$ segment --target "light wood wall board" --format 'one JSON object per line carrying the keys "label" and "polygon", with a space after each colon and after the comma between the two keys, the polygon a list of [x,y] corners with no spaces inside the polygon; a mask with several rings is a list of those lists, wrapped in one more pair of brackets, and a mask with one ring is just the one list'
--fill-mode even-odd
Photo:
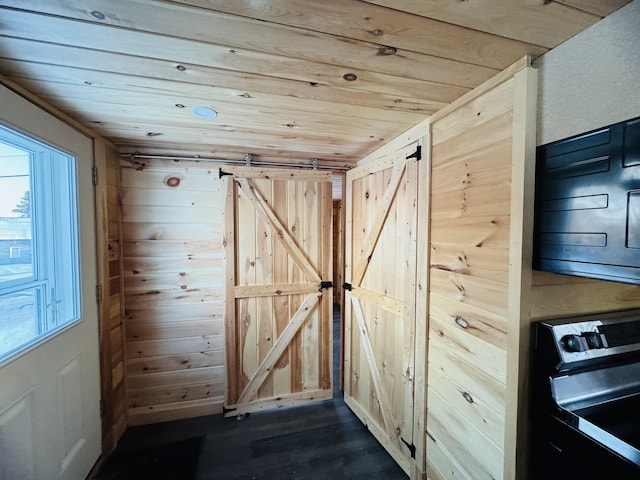
{"label": "light wood wall board", "polygon": [[476,278],[469,274],[463,274],[443,271],[435,267],[431,269],[430,282],[430,291],[456,301],[461,304],[473,306],[491,313],[501,315],[506,318],[508,303],[507,293],[508,284],[490,281],[483,278]]}
{"label": "light wood wall board", "polygon": [[473,306],[468,304],[463,304],[457,299],[441,295],[432,291],[430,299],[430,314],[435,318],[439,319],[440,323],[467,331],[472,335],[481,339],[499,349],[505,350],[507,342],[507,323],[505,317],[498,313],[494,313]]}
{"label": "light wood wall board", "polygon": [[[432,140],[431,255],[430,283],[429,368],[434,374],[429,383],[427,432],[441,450],[441,459],[456,459],[429,468],[446,476],[454,463],[471,478],[504,478],[506,394],[508,371],[507,358],[508,334],[510,248],[519,248],[511,243],[512,161],[522,161],[513,157],[512,147],[513,125],[514,81],[507,78],[434,121],[431,128]],[[451,370],[466,373],[449,377],[455,386],[442,380],[444,371]],[[439,249],[448,253],[449,261],[438,261]],[[475,401],[485,406],[485,410],[467,408]],[[478,173],[484,170],[492,172],[492,177]],[[493,422],[484,422],[487,411]],[[466,394],[460,403],[460,390]],[[434,460],[427,455],[427,464]]]}
{"label": "light wood wall board", "polygon": [[[125,294],[127,331],[127,383],[129,387],[127,405],[131,425],[198,415],[204,412],[222,411],[223,387],[206,388],[202,385],[222,385],[224,364],[223,304],[224,300],[224,255],[222,236],[224,196],[217,169],[205,163],[149,161],[142,166],[122,161],[123,277]],[[186,389],[190,392],[183,397],[177,393]]]}
{"label": "light wood wall board", "polygon": [[468,247],[443,242],[443,243],[432,243],[430,252],[432,260],[432,265],[440,270],[448,271],[465,274],[471,274],[474,276],[503,283],[507,283],[508,279],[508,252],[504,249],[488,247],[484,245],[477,247],[476,246]]}
{"label": "light wood wall board", "polygon": [[[488,427],[477,428],[463,417],[439,391],[429,388],[429,396],[428,421],[430,436],[457,461],[469,477],[475,479],[493,479],[502,478],[503,450],[488,439],[484,432]],[[482,452],[481,456],[477,452]]]}
{"label": "light wood wall board", "polygon": [[229,293],[226,322],[227,354],[228,373],[226,403],[234,415],[276,406],[309,401],[330,396],[331,386],[331,291],[320,287],[321,280],[331,280],[332,235],[331,174],[327,172],[301,172],[290,170],[236,168],[228,169],[233,175],[227,178],[226,234],[227,254],[227,289]]}
{"label": "light wood wall board", "polygon": [[452,320],[448,322],[444,321],[436,314],[431,314],[429,321],[429,337],[431,343],[454,352],[465,362],[476,367],[499,382],[506,383],[506,351],[487,343],[483,337],[474,335],[473,329],[461,327],[459,323]]}
{"label": "light wood wall board", "polygon": [[467,480],[473,480],[459,463],[445,451],[440,446],[440,445],[427,435],[427,447],[430,461],[427,466],[427,478],[430,480],[442,480],[448,478],[453,478]]}
{"label": "light wood wall board", "polygon": [[[436,370],[460,386],[474,398],[480,400],[499,415],[503,416],[505,405],[505,385],[481,370],[474,365],[470,365],[462,359],[453,351],[446,349],[437,342],[429,341],[429,372]],[[429,427],[427,423],[427,435],[429,435]]]}
{"label": "light wood wall board", "polygon": [[149,388],[142,390],[134,390],[129,393],[129,408],[138,408],[152,406],[178,404],[185,401],[202,400],[219,397],[224,394],[224,381],[215,382],[211,381],[203,384],[194,384],[186,386],[174,387],[161,387]]}
{"label": "light wood wall board", "polygon": [[464,248],[468,246],[475,248],[498,249],[504,249],[508,248],[509,242],[509,216],[486,216],[484,217],[467,217],[440,219],[435,219],[431,220],[432,230],[432,245],[454,245],[458,248]]}
{"label": "light wood wall board", "polygon": [[207,336],[179,338],[167,340],[141,341],[133,341],[127,342],[127,358],[132,358],[151,357],[167,355],[177,355],[185,353],[195,353],[203,351],[215,351],[224,350],[224,336],[220,335]]}
{"label": "light wood wall board", "polygon": [[348,404],[407,473],[422,475],[423,467],[412,465],[411,450],[414,446],[414,408],[416,300],[418,162],[405,158],[415,151],[415,145],[411,145],[379,160],[348,172],[346,178],[347,187],[345,281],[352,285],[352,290],[345,290],[345,398]]}

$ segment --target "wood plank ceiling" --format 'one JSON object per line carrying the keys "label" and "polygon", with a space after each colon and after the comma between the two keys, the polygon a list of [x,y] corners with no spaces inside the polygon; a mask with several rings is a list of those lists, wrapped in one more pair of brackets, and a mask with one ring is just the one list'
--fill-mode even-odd
{"label": "wood plank ceiling", "polygon": [[[181,0],[0,0],[0,73],[112,140],[122,152],[207,157],[241,160],[250,152],[255,160],[308,164],[316,157],[320,165],[349,166],[528,53],[537,57],[624,5],[630,0],[420,0]],[[212,107],[219,114],[213,119],[198,118],[189,111],[194,106]]]}

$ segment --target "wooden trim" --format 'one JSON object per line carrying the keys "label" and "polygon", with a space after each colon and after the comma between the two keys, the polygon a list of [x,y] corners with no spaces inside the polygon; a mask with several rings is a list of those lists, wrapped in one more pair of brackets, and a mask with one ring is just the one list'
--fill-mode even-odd
{"label": "wooden trim", "polygon": [[[343,306],[342,312],[343,328],[344,335],[343,340],[343,386],[342,384],[345,399],[352,394],[351,387],[351,346],[353,333],[352,324],[351,291],[344,289],[342,302]],[[353,179],[349,171],[345,176],[344,191],[345,206],[344,219],[344,281],[347,283],[351,281],[352,267],[351,263],[353,246],[352,241],[353,215]]]}
{"label": "wooden trim", "polygon": [[103,407],[102,416],[102,449],[103,455],[107,455],[114,450],[117,442],[113,433],[114,415],[112,366],[112,354],[110,332],[110,307],[108,235],[108,202],[106,172],[108,160],[105,143],[94,141],[94,167],[104,174],[98,176],[98,182],[95,186],[96,220],[97,230],[103,234],[96,236],[96,253],[97,283],[103,287],[103,297],[98,306],[100,365],[101,398]]}
{"label": "wooden trim", "polygon": [[431,143],[429,126],[428,134],[420,141],[423,146],[423,158],[418,164],[417,232],[416,237],[417,245],[425,248],[417,248],[415,294],[415,342],[414,391],[414,415],[413,424],[416,453],[410,476],[412,480],[426,478],[427,458],[426,434],[427,412],[428,359],[429,305],[430,225],[431,197]]}
{"label": "wooden trim", "polygon": [[320,287],[319,283],[308,283],[292,284],[285,283],[281,284],[257,285],[235,286],[234,293],[235,298],[265,297],[286,295],[299,294],[307,294],[319,291]]}
{"label": "wooden trim", "polygon": [[225,230],[223,242],[225,248],[226,264],[226,272],[225,318],[226,369],[225,405],[237,398],[238,392],[237,376],[235,373],[238,367],[237,363],[238,355],[236,350],[237,346],[237,326],[235,292],[236,278],[235,239],[235,230],[236,214],[235,203],[236,189],[235,182],[226,177],[227,191],[225,201]]}
{"label": "wooden trim", "polygon": [[382,203],[375,218],[363,249],[362,255],[353,275],[352,282],[355,286],[360,285],[365,274],[372,254],[378,241],[379,237],[396,195],[399,186],[406,168],[406,160],[402,159],[394,165],[391,178],[383,196]]}
{"label": "wooden trim", "polygon": [[[320,306],[322,310],[320,318],[327,320],[319,322],[320,351],[319,366],[320,384],[322,388],[333,389],[333,350],[333,288],[321,290]],[[318,227],[322,234],[321,244],[322,254],[320,269],[320,275],[327,280],[333,280],[333,215],[332,182],[319,185],[322,192],[320,196],[322,209],[320,214]]]}
{"label": "wooden trim", "polygon": [[507,374],[505,398],[504,478],[525,478],[528,467],[528,440],[529,360],[531,308],[533,231],[536,137],[537,70],[529,67],[514,74],[514,90],[511,209],[509,263]]}
{"label": "wooden trim", "polygon": [[248,413],[253,413],[259,411],[283,407],[293,406],[301,404],[306,404],[310,402],[317,401],[327,400],[332,398],[332,390],[312,390],[290,394],[283,398],[279,397],[266,398],[257,400],[245,405],[233,406],[232,410],[225,413],[226,418],[234,417]]}
{"label": "wooden trim", "polygon": [[361,306],[360,302],[357,298],[352,297],[353,310],[356,318],[361,335],[360,336],[361,344],[366,355],[375,389],[378,395],[377,399],[379,404],[388,437],[395,439],[398,447],[401,447],[400,440],[398,437],[398,431],[391,415],[391,405],[381,379],[379,370],[376,361],[373,346],[371,345],[369,333]]}
{"label": "wooden trim", "polygon": [[282,224],[273,211],[262,197],[252,181],[246,178],[234,178],[234,181],[238,183],[257,212],[275,233],[274,237],[281,243],[304,274],[308,276],[310,280],[321,281],[319,274],[309,261],[304,253],[298,246],[294,239],[290,236],[287,229]]}
{"label": "wooden trim", "polygon": [[280,336],[269,351],[253,376],[249,381],[239,397],[237,403],[239,405],[247,403],[253,399],[261,386],[272,370],[275,364],[288,346],[291,340],[300,329],[320,297],[323,293],[308,294],[297,310]]}

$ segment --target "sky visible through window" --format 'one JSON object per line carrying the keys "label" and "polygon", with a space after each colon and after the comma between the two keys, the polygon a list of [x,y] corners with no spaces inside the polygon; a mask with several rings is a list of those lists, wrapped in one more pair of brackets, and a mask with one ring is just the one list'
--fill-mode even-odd
{"label": "sky visible through window", "polygon": [[0,217],[20,217],[20,214],[12,212],[20,202],[20,200],[29,189],[29,154],[23,150],[14,147],[0,142]]}

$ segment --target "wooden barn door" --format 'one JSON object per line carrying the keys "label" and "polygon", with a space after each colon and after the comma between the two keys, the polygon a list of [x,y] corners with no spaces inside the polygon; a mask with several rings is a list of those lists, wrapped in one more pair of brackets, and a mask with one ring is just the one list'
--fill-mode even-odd
{"label": "wooden barn door", "polygon": [[349,171],[346,178],[346,200],[345,343],[344,386],[346,403],[370,430],[404,470],[409,473],[415,451],[414,432],[414,403],[416,250],[418,168],[415,158],[406,159],[417,150],[415,144],[375,162]]}
{"label": "wooden barn door", "polygon": [[230,167],[226,209],[227,294],[226,325],[227,364],[227,392],[225,401],[228,417],[279,406],[330,398],[332,393],[332,288],[322,282],[332,283],[332,198],[330,172],[314,172],[294,170]]}

